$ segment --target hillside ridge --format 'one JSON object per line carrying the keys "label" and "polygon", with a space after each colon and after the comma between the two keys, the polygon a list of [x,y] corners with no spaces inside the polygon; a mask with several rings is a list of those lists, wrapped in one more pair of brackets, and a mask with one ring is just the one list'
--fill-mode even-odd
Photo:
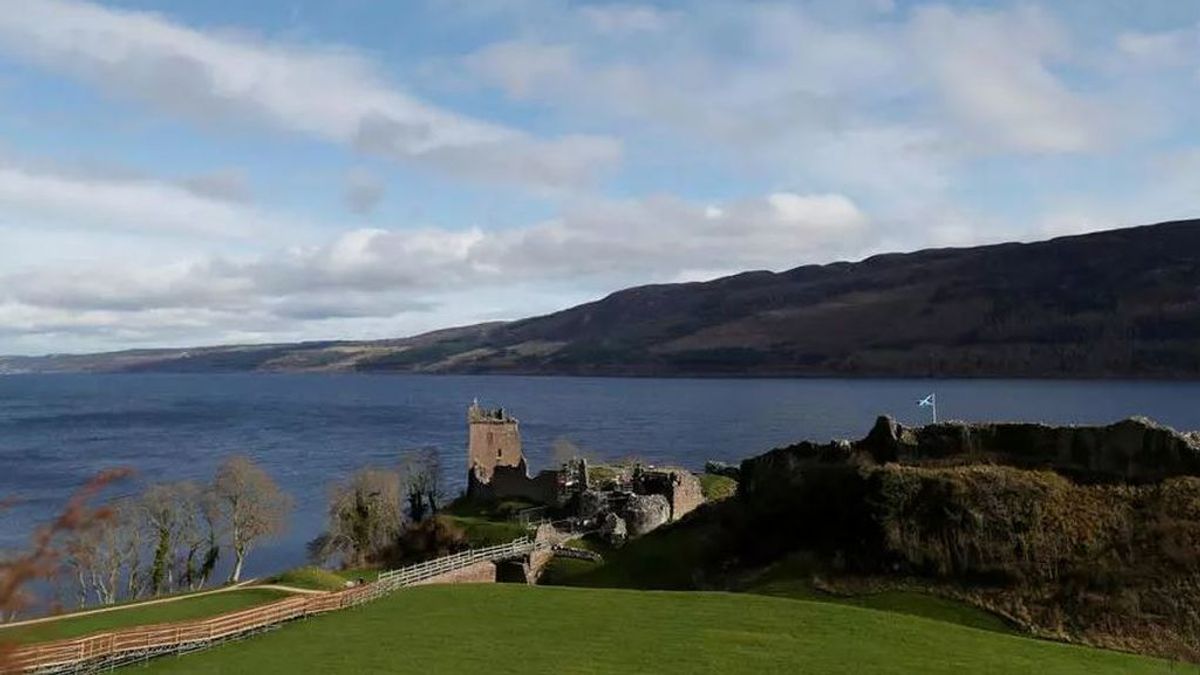
{"label": "hillside ridge", "polygon": [[803,265],[783,271],[749,271],[704,282],[644,285],[618,290],[598,300],[542,316],[447,329],[403,339],[199,348],[190,350],[139,350],[101,355],[0,358],[0,372],[78,372],[343,371],[658,376],[1111,377],[1192,378],[1200,376],[1200,220],[1185,220],[1019,243],[879,254],[858,261]]}

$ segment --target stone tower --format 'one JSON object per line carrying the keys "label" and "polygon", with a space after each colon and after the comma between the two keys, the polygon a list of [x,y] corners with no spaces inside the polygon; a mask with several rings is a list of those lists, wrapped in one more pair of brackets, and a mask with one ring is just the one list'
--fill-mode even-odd
{"label": "stone tower", "polygon": [[503,409],[488,410],[483,408],[475,400],[468,410],[469,437],[468,460],[468,472],[480,483],[490,483],[496,467],[501,466],[525,469],[525,465],[518,425],[518,420],[506,414]]}

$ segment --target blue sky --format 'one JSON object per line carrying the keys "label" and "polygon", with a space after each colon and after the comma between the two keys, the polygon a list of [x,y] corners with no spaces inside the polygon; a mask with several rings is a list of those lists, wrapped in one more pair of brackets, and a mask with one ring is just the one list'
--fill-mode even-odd
{"label": "blue sky", "polygon": [[1200,4],[1177,2],[933,3],[896,1],[622,3],[500,0],[182,2],[9,0],[0,19],[0,353],[38,353],[235,342],[398,336],[453,325],[551,312],[629,285],[709,278],[746,269],[782,269],[897,250],[1039,238],[1196,216],[1200,166]]}

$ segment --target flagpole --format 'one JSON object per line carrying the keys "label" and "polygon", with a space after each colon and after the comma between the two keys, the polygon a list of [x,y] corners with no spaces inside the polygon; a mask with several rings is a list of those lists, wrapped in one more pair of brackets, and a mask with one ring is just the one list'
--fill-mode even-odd
{"label": "flagpole", "polygon": [[937,411],[936,392],[931,395],[932,406],[931,404],[932,414],[932,419],[934,424],[937,424]]}

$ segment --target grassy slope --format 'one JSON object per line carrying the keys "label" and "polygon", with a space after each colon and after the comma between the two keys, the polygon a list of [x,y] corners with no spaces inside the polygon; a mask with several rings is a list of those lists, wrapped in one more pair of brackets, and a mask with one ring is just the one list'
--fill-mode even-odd
{"label": "grassy slope", "polygon": [[307,566],[288,570],[268,580],[273,583],[299,588],[315,590],[334,591],[344,588],[347,578],[338,573],[313,566]]}
{"label": "grassy slope", "polygon": [[707,501],[717,501],[731,497],[736,493],[737,487],[737,481],[726,476],[704,473],[699,475],[703,495]]}
{"label": "grassy slope", "polygon": [[463,498],[452,503],[439,514],[463,529],[471,545],[475,547],[482,547],[505,543],[527,534],[528,530],[513,519],[516,513],[535,504],[519,500],[503,500],[495,503],[479,504]]}
{"label": "grassy slope", "polygon": [[[540,584],[566,586],[685,590],[695,587],[690,571],[699,567],[705,548],[705,530],[703,524],[694,521],[661,529],[615,550],[591,541],[573,540],[570,545],[599,551],[604,557],[604,564],[568,558],[556,558],[545,568]],[[962,602],[910,591],[891,591],[855,596],[832,595],[813,587],[811,566],[802,555],[781,561],[748,584],[737,584],[733,589],[750,593],[795,599],[835,603],[895,612],[999,632],[1013,632],[1005,620],[991,613]]]}
{"label": "grassy slope", "polygon": [[501,585],[415,587],[354,610],[313,618],[255,638],[200,653],[150,662],[149,671],[177,673],[528,672],[600,673],[605,672],[722,673],[736,672],[925,673],[989,672],[1086,674],[1170,672],[1168,663],[1139,657],[998,634],[916,618],[843,606],[728,593],[673,593],[602,589],[545,588]]}
{"label": "grassy slope", "polygon": [[0,641],[23,642],[36,642],[76,637],[98,632],[133,626],[205,618],[250,607],[280,599],[290,594],[270,589],[245,589],[201,596],[141,607],[135,607],[74,618],[67,618],[11,629],[0,629]]}
{"label": "grassy slope", "polygon": [[507,543],[528,533],[526,528],[515,522],[502,522],[483,517],[469,516],[444,516],[463,529],[472,547],[483,547],[500,544]]}

